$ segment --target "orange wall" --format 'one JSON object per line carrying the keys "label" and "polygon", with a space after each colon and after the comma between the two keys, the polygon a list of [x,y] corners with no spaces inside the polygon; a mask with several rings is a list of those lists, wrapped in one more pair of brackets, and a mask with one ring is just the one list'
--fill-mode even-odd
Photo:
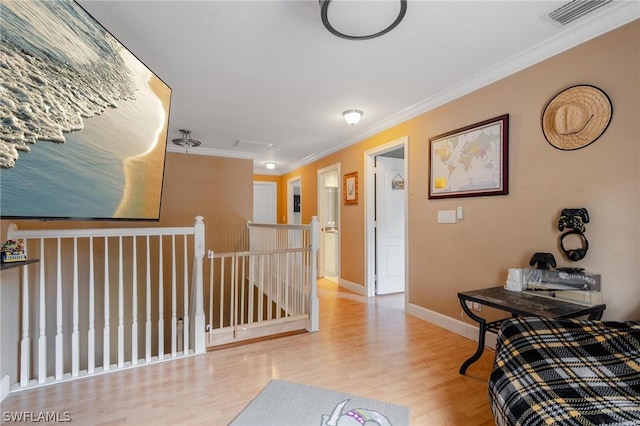
{"label": "orange wall", "polygon": [[[508,267],[526,267],[532,254],[539,251],[553,253],[560,266],[579,266],[603,276],[603,298],[608,307],[603,317],[611,319],[640,319],[640,143],[640,96],[640,20],[618,29],[385,131],[283,176],[283,181],[295,175],[302,175],[303,223],[315,214],[317,169],[340,162],[342,174],[358,170],[359,177],[364,175],[364,152],[373,147],[409,136],[409,231],[407,236],[409,251],[408,291],[410,304],[454,318],[461,318],[456,292],[504,284]],[[507,113],[510,115],[509,150],[509,196],[428,200],[428,179],[429,137]],[[576,84],[592,84],[604,90],[613,101],[613,119],[602,137],[588,147],[575,151],[560,151],[548,144],[541,131],[540,117],[544,106],[558,91]],[[341,278],[364,286],[364,193],[360,178],[360,203],[355,206],[341,206]],[[586,259],[577,263],[569,262],[560,251],[556,226],[560,210],[567,207],[586,207],[591,215],[586,234],[591,245]],[[453,209],[459,206],[465,209],[465,218],[456,225],[436,224],[437,211]]]}
{"label": "orange wall", "polygon": [[252,179],[253,161],[249,160],[171,153],[167,157],[160,226],[183,226],[190,223],[196,215],[203,215],[206,228],[206,248],[219,252],[226,251],[246,250],[246,224],[253,216],[253,183]]}

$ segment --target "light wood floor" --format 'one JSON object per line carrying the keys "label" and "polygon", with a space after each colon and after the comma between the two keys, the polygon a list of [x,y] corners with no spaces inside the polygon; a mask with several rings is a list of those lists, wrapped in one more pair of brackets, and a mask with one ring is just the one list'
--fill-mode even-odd
{"label": "light wood floor", "polygon": [[462,376],[458,374],[459,365],[475,351],[475,342],[403,313],[403,294],[368,299],[338,288],[335,284],[321,280],[319,286],[321,313],[320,332],[295,335],[210,352],[204,355],[108,374],[76,381],[12,394],[3,401],[0,412],[70,412],[72,424],[140,425],[145,424],[186,424],[227,425],[273,378],[327,388],[409,407],[411,425],[493,425],[488,399],[487,384],[494,353],[489,351]]}

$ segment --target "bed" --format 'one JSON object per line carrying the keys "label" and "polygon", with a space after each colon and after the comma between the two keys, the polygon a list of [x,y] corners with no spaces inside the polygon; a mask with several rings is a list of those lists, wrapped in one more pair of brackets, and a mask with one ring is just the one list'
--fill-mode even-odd
{"label": "bed", "polygon": [[538,318],[509,318],[502,323],[498,336],[494,366],[489,381],[489,398],[497,426],[510,425],[640,425],[640,321],[620,322]]}

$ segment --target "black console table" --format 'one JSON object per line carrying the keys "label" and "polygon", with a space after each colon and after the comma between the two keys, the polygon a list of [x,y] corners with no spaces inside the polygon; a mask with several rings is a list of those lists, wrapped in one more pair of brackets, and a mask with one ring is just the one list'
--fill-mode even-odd
{"label": "black console table", "polygon": [[502,286],[458,293],[458,297],[463,310],[468,316],[479,324],[478,348],[472,356],[464,362],[459,370],[460,374],[464,374],[469,366],[480,358],[484,350],[485,342],[485,335],[487,331],[497,333],[504,319],[488,322],[472,311],[466,303],[473,302],[511,313],[512,317],[521,316],[539,316],[551,318],[574,318],[587,315],[589,319],[600,320],[606,307],[605,303],[591,306],[578,304],[556,299],[538,296],[525,291],[521,292],[506,291]]}

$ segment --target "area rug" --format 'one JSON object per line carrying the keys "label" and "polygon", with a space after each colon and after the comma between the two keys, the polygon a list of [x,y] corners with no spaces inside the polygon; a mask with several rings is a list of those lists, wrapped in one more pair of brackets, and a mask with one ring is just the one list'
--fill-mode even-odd
{"label": "area rug", "polygon": [[272,380],[262,391],[232,422],[229,426],[322,426],[363,425],[400,426],[409,424],[409,408],[388,403],[301,384],[297,384],[284,381]]}

